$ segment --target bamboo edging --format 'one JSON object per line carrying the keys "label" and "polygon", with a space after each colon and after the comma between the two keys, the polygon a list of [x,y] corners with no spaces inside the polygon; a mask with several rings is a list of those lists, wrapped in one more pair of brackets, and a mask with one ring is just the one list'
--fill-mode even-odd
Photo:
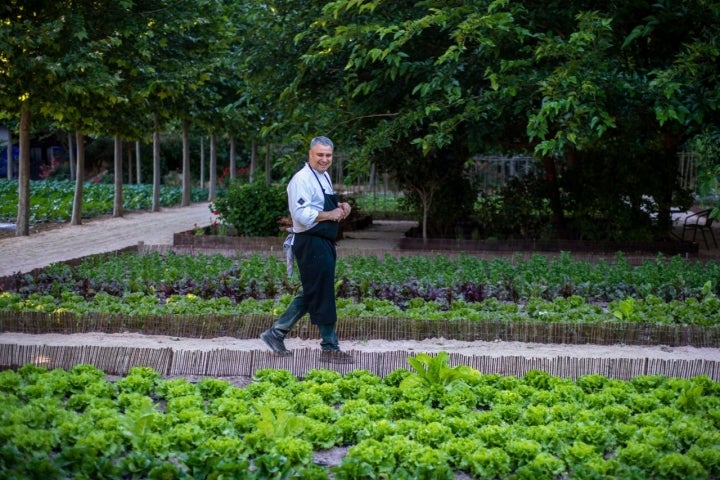
{"label": "bamboo edging", "polygon": [[[342,372],[362,368],[381,376],[400,368],[408,368],[407,358],[417,352],[398,351],[382,352],[351,352],[357,361],[352,365],[330,365],[319,362],[319,350],[307,349],[296,350],[292,357],[276,357],[266,350],[239,351],[227,349],[204,351],[106,346],[59,346],[0,344],[0,368],[16,368],[28,363],[66,369],[78,364],[91,364],[110,374],[125,375],[132,366],[148,366],[165,375],[190,375],[219,377],[252,376],[256,371],[267,368],[283,368],[303,377],[311,368],[334,368]],[[700,348],[720,346],[720,328],[689,325],[652,325],[625,323],[570,324],[531,322],[413,320],[401,318],[343,318],[338,325],[338,335],[343,339],[356,341],[382,339],[391,341],[442,338],[469,341],[507,341],[566,344],[695,346]],[[142,334],[200,338],[229,336],[241,339],[256,338],[275,318],[269,315],[213,316],[182,316],[176,315],[133,317],[118,315],[89,314],[79,317],[67,314],[46,314],[38,312],[0,312],[0,331],[34,334],[53,333],[65,334],[134,332]],[[701,360],[671,360],[640,358],[594,358],[561,356],[550,358],[515,356],[467,356],[450,352],[452,365],[469,365],[481,372],[520,376],[536,368],[557,376],[575,378],[587,374],[600,374],[617,379],[629,379],[638,375],[662,375],[687,378],[703,374],[720,381],[720,362]],[[301,322],[293,333],[303,339],[316,338],[317,332],[306,322]]]}
{"label": "bamboo edging", "polygon": [[[237,351],[222,349],[208,351],[180,350],[173,351],[171,347],[153,348],[87,346],[57,346],[0,344],[0,369],[17,368],[26,364],[33,364],[50,368],[70,369],[77,364],[91,364],[111,375],[126,375],[133,366],[150,367],[166,376],[252,377],[259,369],[286,369],[301,378],[313,368],[332,368],[343,374],[356,369],[363,369],[381,377],[400,368],[408,368],[407,358],[415,354],[407,351],[367,352],[349,351],[356,361],[350,365],[333,365],[320,362],[320,349],[297,349],[290,357],[278,357],[265,350]],[[716,381],[720,380],[720,362],[700,359],[688,360],[672,360],[641,358],[596,358],[561,356],[550,358],[511,356],[464,355],[451,353],[449,365],[467,365],[482,373],[521,376],[532,370],[543,370],[554,376],[576,379],[583,375],[598,374],[616,379],[628,380],[640,375],[661,375],[671,377],[690,378],[703,374]]]}
{"label": "bamboo edging", "polygon": [[[381,339],[393,341],[439,338],[467,341],[497,341],[558,344],[635,345],[663,345],[671,347],[688,346],[699,348],[720,348],[720,326],[664,325],[614,322],[602,323],[505,322],[501,321],[450,320],[431,320],[385,317],[350,317],[341,319],[338,324],[338,335],[345,340],[372,340]],[[191,338],[208,338],[230,336],[240,339],[255,339],[274,321],[274,317],[266,314],[254,314],[230,316],[198,315],[166,315],[134,316],[90,313],[79,317],[69,314],[48,314],[40,312],[0,312],[0,331],[33,334],[55,333],[64,334],[79,334],[92,332],[111,333],[131,332],[149,335],[164,335]],[[302,339],[315,338],[315,329],[308,328],[307,323],[301,323],[295,333]]]}

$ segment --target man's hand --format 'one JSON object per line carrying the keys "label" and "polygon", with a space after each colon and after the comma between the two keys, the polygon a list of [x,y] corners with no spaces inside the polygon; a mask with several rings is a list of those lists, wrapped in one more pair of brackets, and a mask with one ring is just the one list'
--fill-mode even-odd
{"label": "man's hand", "polygon": [[349,203],[345,202],[341,202],[338,207],[343,211],[341,220],[342,219],[346,218],[350,215],[351,211],[351,207]]}
{"label": "man's hand", "polygon": [[330,211],[323,211],[319,212],[316,221],[334,221],[338,222],[347,217],[351,211],[351,207],[346,203],[341,203],[338,207]]}

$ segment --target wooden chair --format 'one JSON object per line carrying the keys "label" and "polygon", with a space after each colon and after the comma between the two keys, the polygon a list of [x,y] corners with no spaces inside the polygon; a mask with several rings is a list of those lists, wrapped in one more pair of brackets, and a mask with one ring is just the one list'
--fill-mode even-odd
{"label": "wooden chair", "polygon": [[702,234],[706,248],[710,248],[706,236],[706,232],[709,234],[713,241],[715,248],[719,247],[718,246],[712,227],[715,218],[708,217],[712,209],[707,209],[695,213],[686,217],[683,226],[682,235],[682,239],[685,240],[685,233],[692,231],[692,241],[695,242],[698,231]]}

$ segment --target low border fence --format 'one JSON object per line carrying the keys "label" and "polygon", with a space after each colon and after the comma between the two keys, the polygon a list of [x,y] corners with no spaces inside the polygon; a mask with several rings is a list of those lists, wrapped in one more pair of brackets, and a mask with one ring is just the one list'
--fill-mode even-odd
{"label": "low border fence", "polygon": [[[286,369],[300,377],[305,376],[309,370],[317,368],[331,368],[343,373],[362,368],[382,377],[399,368],[408,368],[407,359],[415,354],[407,351],[373,352],[348,351],[356,359],[353,365],[336,365],[320,363],[320,349],[298,349],[290,357],[278,357],[267,351],[254,350],[246,351],[219,349],[209,351],[177,350],[170,348],[148,348],[97,346],[60,346],[0,344],[0,368],[14,368],[27,364],[33,364],[54,368],[69,369],[78,364],[91,364],[111,375],[126,375],[132,366],[150,367],[166,376],[252,377],[259,369]],[[691,360],[674,360],[643,358],[593,358],[566,356],[547,358],[512,356],[463,355],[450,352],[449,366],[467,365],[483,373],[521,376],[532,370],[541,370],[555,376],[576,379],[582,375],[599,374],[611,378],[627,380],[640,375],[659,375],[682,378],[704,375],[716,381],[720,380],[720,362],[699,359]]]}
{"label": "low border fence", "polygon": [[[433,338],[467,341],[495,341],[579,345],[624,345],[714,348],[720,347],[720,327],[713,326],[616,322],[579,323],[533,322],[514,322],[483,320],[430,320],[388,317],[351,317],[341,319],[337,326],[338,337],[355,341],[376,340],[401,341],[407,340],[418,341]],[[240,339],[256,339],[276,319],[268,314],[226,315],[168,315],[130,316],[115,314],[86,314],[80,317],[69,314],[47,314],[40,312],[0,312],[0,331],[31,334],[136,333],[150,335],[165,335],[189,338],[205,338],[232,337]],[[317,339],[317,331],[307,322],[301,322],[292,332],[301,339]]]}
{"label": "low border fence", "polygon": [[[256,371],[267,368],[283,368],[303,377],[311,368],[332,368],[344,372],[354,369],[366,369],[381,376],[400,368],[408,368],[407,358],[418,352],[403,351],[369,352],[351,352],[357,361],[352,365],[330,365],[319,362],[319,349],[299,349],[290,357],[277,357],[267,350],[235,350],[231,349],[197,350],[86,345],[70,346],[0,344],[0,368],[14,368],[29,363],[55,368],[69,368],[78,364],[92,364],[110,374],[126,374],[132,366],[148,366],[168,376],[252,376]],[[563,344],[610,344],[716,347],[720,344],[720,328],[685,325],[603,324],[570,324],[518,322],[414,320],[382,317],[382,318],[343,318],[338,325],[338,335],[345,340],[418,340],[440,338],[474,341],[509,341]],[[83,317],[22,312],[0,312],[0,331],[34,334],[49,333],[71,334],[95,332],[112,333],[134,332],[144,334],[199,338],[230,337],[254,340],[275,318],[269,315],[223,316],[176,316],[131,317],[116,315],[87,315]],[[687,378],[703,374],[720,381],[720,362],[707,360],[671,360],[648,358],[600,358],[563,355],[551,358],[538,358],[531,355],[518,356],[464,355],[449,351],[452,365],[468,365],[484,373],[520,376],[535,368],[557,376],[575,378],[587,374],[601,374],[613,378],[628,379],[638,375],[661,375]],[[304,340],[318,338],[315,329],[307,322],[301,322],[293,333]]]}

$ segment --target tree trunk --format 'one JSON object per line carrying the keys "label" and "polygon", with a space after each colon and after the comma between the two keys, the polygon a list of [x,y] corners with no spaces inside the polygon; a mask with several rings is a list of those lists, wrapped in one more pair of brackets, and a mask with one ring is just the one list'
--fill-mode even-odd
{"label": "tree trunk", "polygon": [[19,133],[19,147],[20,153],[18,175],[18,210],[16,222],[16,236],[29,236],[30,196],[30,132],[31,116],[28,103],[26,101],[22,103]]}
{"label": "tree trunk", "polygon": [[415,189],[421,201],[423,213],[422,214],[423,219],[422,222],[422,235],[423,243],[426,243],[428,238],[428,224],[435,191],[436,188],[434,184],[430,184],[423,189],[415,187]]}
{"label": "tree trunk", "polygon": [[200,181],[199,185],[201,189],[205,187],[205,180],[204,182],[205,174],[205,159],[204,140],[204,136],[200,136]]}
{"label": "tree trunk", "polygon": [[141,171],[141,145],[140,141],[135,141],[135,149],[136,171],[136,180],[138,185],[142,184]]}
{"label": "tree trunk", "polygon": [[678,158],[677,154],[680,144],[679,138],[674,134],[667,132],[663,132],[663,148],[662,153],[657,160],[657,164],[656,173],[661,180],[661,192],[656,200],[658,204],[658,211],[657,222],[658,232],[664,237],[670,237],[673,228],[672,213],[673,193],[676,189],[678,178]]}
{"label": "tree trunk", "polygon": [[68,142],[68,156],[70,176],[71,181],[76,179],[76,165],[75,150],[73,147],[73,136],[72,132],[68,132],[67,136]]}
{"label": "tree trunk", "polygon": [[553,223],[556,230],[562,238],[566,236],[565,218],[557,178],[557,167],[553,158],[549,157],[544,157],[543,162],[545,173],[545,180],[550,184],[550,188],[548,189],[550,197],[550,206],[553,213]]}
{"label": "tree trunk", "polygon": [[75,181],[75,188],[73,202],[71,221],[71,225],[82,225],[82,213],[83,191],[85,171],[84,170],[85,157],[84,142],[84,136],[79,130],[76,134],[76,139],[75,143],[77,147],[76,164],[75,170],[76,174]]}
{"label": "tree trunk", "polygon": [[128,172],[128,183],[130,186],[133,182],[133,165],[132,150],[128,148],[127,150]]}
{"label": "tree trunk", "polygon": [[251,160],[249,180],[252,182],[256,179],[256,174],[258,165],[257,164],[258,150],[257,143],[254,139],[252,142],[251,155]]}
{"label": "tree trunk", "polygon": [[123,217],[123,179],[122,172],[123,168],[122,141],[119,136],[114,136],[114,199],[113,212],[113,217]]}
{"label": "tree trunk", "polygon": [[231,180],[234,180],[236,177],[236,145],[234,137],[230,136],[229,141],[230,152],[229,155],[229,175]]}
{"label": "tree trunk", "polygon": [[217,172],[217,137],[213,132],[210,136],[210,153],[209,176],[209,186],[208,201],[213,202],[216,196]]}
{"label": "tree trunk", "polygon": [[190,151],[189,128],[189,122],[187,119],[183,119],[182,126],[182,144],[183,148],[182,159],[182,195],[181,206],[189,206],[191,202],[190,195]]}
{"label": "tree trunk", "polygon": [[152,212],[160,212],[160,191],[161,187],[160,183],[161,177],[160,144],[159,121],[156,113],[154,120],[153,143],[153,184],[152,207]]}

